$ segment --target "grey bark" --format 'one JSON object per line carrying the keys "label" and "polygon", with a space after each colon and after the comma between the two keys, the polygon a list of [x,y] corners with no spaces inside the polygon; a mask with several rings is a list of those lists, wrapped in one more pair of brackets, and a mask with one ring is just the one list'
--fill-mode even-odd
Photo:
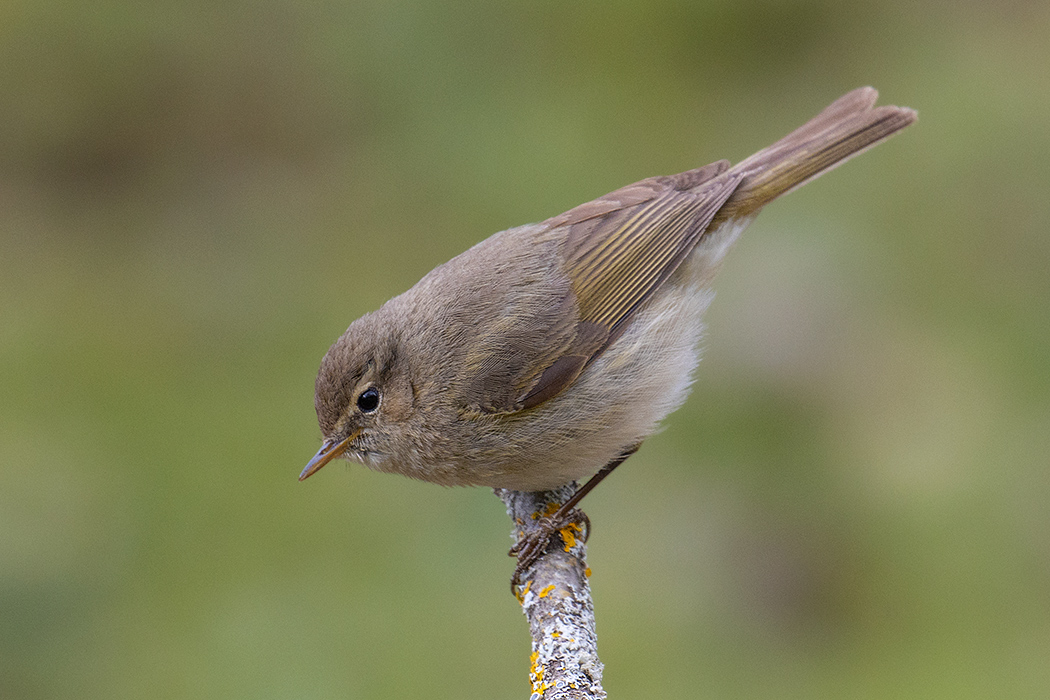
{"label": "grey bark", "polygon": [[[532,688],[531,700],[603,700],[607,697],[601,685],[603,666],[598,658],[593,605],[588,581],[589,571],[586,564],[586,546],[578,529],[563,531],[569,542],[555,535],[546,552],[522,577],[523,584],[514,590],[528,621],[532,638],[530,677]],[[495,489],[496,495],[503,501],[514,524],[514,536],[516,540],[535,528],[540,517],[551,513],[575,492],[576,484],[571,484],[556,490],[545,492],[523,492]]]}

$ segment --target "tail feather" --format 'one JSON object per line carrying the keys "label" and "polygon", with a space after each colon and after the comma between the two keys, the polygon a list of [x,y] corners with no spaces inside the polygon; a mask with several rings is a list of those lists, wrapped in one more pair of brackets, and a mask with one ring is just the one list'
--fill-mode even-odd
{"label": "tail feather", "polygon": [[777,142],[733,166],[729,171],[745,175],[742,182],[717,215],[711,226],[727,220],[751,215],[772,200],[797,188],[886,139],[916,120],[917,116],[913,110],[894,106],[873,107],[879,93],[873,88],[863,86],[841,97],[808,122]]}

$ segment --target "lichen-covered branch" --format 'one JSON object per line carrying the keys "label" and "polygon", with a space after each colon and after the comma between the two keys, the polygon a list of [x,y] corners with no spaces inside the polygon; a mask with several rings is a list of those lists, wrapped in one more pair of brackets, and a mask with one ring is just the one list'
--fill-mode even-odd
{"label": "lichen-covered branch", "polygon": [[[515,591],[529,624],[532,640],[530,678],[532,685],[532,700],[597,700],[607,698],[601,684],[603,667],[598,657],[593,605],[587,579],[590,573],[586,563],[586,546],[580,537],[581,527],[570,525],[561,531],[561,537],[554,537],[546,552],[521,578],[522,583]],[[495,489],[496,493],[505,504],[515,527],[514,537],[519,540],[534,528],[540,517],[553,514],[575,491],[575,483],[553,491],[532,493]]]}

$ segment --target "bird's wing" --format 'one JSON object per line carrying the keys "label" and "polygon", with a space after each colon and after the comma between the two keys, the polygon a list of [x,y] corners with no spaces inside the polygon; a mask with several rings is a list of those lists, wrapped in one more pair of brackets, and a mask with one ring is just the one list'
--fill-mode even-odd
{"label": "bird's wing", "polygon": [[477,388],[486,387],[476,404],[488,413],[511,413],[536,407],[569,387],[586,367],[622,333],[638,310],[676,269],[695,246],[721,206],[735,189],[741,177],[729,171],[726,160],[673,176],[650,178],[623,188],[544,222],[545,231],[559,230],[561,272],[567,280],[567,297],[559,303],[561,320],[568,316],[568,322],[536,352],[535,346],[528,351],[529,357],[518,357],[514,380],[504,375],[500,382],[481,381]]}

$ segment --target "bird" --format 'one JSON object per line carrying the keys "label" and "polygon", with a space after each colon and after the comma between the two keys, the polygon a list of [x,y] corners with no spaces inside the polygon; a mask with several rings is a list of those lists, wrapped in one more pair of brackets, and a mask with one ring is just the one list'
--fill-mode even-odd
{"label": "bird", "polygon": [[[764,206],[899,132],[918,118],[911,108],[876,105],[878,91],[865,86],[842,96],[797,130],[733,166],[725,159],[675,175],[646,178],[543,221],[498,232],[428,273],[415,286],[354,321],[324,354],[315,383],[315,408],[324,443],[299,476],[302,481],[336,458],[446,486],[483,486],[521,491],[543,491],[591,478],[549,521],[547,539],[592,487],[626,459],[686,400],[700,355],[703,314],[713,299],[713,279],[731,247]],[[532,554],[518,548],[519,569]],[[528,543],[535,551],[547,540]]]}

